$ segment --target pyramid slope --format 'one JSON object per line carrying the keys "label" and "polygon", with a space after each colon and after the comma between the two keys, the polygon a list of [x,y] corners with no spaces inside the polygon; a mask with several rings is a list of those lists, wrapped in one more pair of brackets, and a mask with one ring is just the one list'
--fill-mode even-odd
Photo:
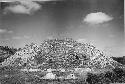
{"label": "pyramid slope", "polygon": [[107,68],[114,68],[119,66],[123,66],[121,64],[115,61],[111,58],[108,56],[107,56],[102,52],[92,45],[86,43],[80,43],[70,38],[66,38],[64,39],[50,39],[46,40],[42,43],[39,46],[33,43],[30,45],[25,46],[23,49],[17,52],[12,56],[2,63],[3,66],[9,66],[7,65],[17,66],[21,66],[25,65],[28,68],[39,68],[44,69],[49,68],[58,69],[63,67],[64,68],[100,68],[98,69]]}

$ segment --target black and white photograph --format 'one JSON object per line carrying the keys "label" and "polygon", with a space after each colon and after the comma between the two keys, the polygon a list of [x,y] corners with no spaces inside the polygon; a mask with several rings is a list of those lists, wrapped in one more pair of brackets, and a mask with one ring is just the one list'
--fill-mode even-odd
{"label": "black and white photograph", "polygon": [[124,19],[124,0],[0,0],[0,84],[125,84],[125,33],[124,24],[125,26]]}

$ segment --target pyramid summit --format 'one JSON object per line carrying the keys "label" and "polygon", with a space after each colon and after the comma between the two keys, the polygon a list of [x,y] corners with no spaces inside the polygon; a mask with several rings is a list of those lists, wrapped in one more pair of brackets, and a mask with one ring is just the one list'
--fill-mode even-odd
{"label": "pyramid summit", "polygon": [[85,43],[81,43],[72,39],[73,38],[56,38],[54,39],[48,39],[44,41],[39,45],[32,43],[30,45],[26,45],[24,48],[19,51],[18,51],[12,56],[2,63],[3,66],[9,66],[7,65],[16,66],[24,66],[24,64],[26,68],[38,68],[43,70],[48,68],[55,69],[65,68],[66,69],[71,68],[69,69],[76,68],[83,68],[98,69],[109,68],[113,68],[118,67],[123,65],[119,63],[118,63],[108,56],[104,54],[105,53],[99,50],[94,46],[90,44]]}

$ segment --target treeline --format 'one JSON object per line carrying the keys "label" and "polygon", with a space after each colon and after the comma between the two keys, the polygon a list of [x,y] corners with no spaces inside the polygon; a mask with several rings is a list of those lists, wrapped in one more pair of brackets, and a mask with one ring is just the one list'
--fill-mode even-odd
{"label": "treeline", "polygon": [[121,57],[112,57],[113,59],[114,60],[124,65],[125,65],[125,56]]}
{"label": "treeline", "polygon": [[12,55],[14,55],[18,50],[19,49],[7,46],[0,46],[0,63],[4,61],[6,59]]}
{"label": "treeline", "polygon": [[7,46],[0,46],[0,54],[4,53],[13,54],[11,55],[15,54],[15,52],[19,49]]}

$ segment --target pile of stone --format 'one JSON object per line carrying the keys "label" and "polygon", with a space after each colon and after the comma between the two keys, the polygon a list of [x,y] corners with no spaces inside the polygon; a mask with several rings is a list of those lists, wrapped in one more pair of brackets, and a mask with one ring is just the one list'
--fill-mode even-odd
{"label": "pile of stone", "polygon": [[57,39],[50,39],[46,40],[39,45],[37,45],[33,43],[30,44],[32,45],[27,45],[22,49],[14,54],[14,55],[7,59],[3,62],[2,63],[3,66],[9,66],[7,65],[18,66],[24,66],[28,69],[33,68],[31,69],[35,69],[38,68],[44,70],[42,69],[47,69],[49,68],[54,69],[58,69],[62,68],[66,69],[81,68],[92,68],[90,69],[97,68],[99,69],[107,67],[114,68],[118,65],[121,65],[108,56],[107,57],[104,53],[97,49],[92,45],[85,43],[80,43],[76,41],[71,38],[59,39],[59,38]]}

